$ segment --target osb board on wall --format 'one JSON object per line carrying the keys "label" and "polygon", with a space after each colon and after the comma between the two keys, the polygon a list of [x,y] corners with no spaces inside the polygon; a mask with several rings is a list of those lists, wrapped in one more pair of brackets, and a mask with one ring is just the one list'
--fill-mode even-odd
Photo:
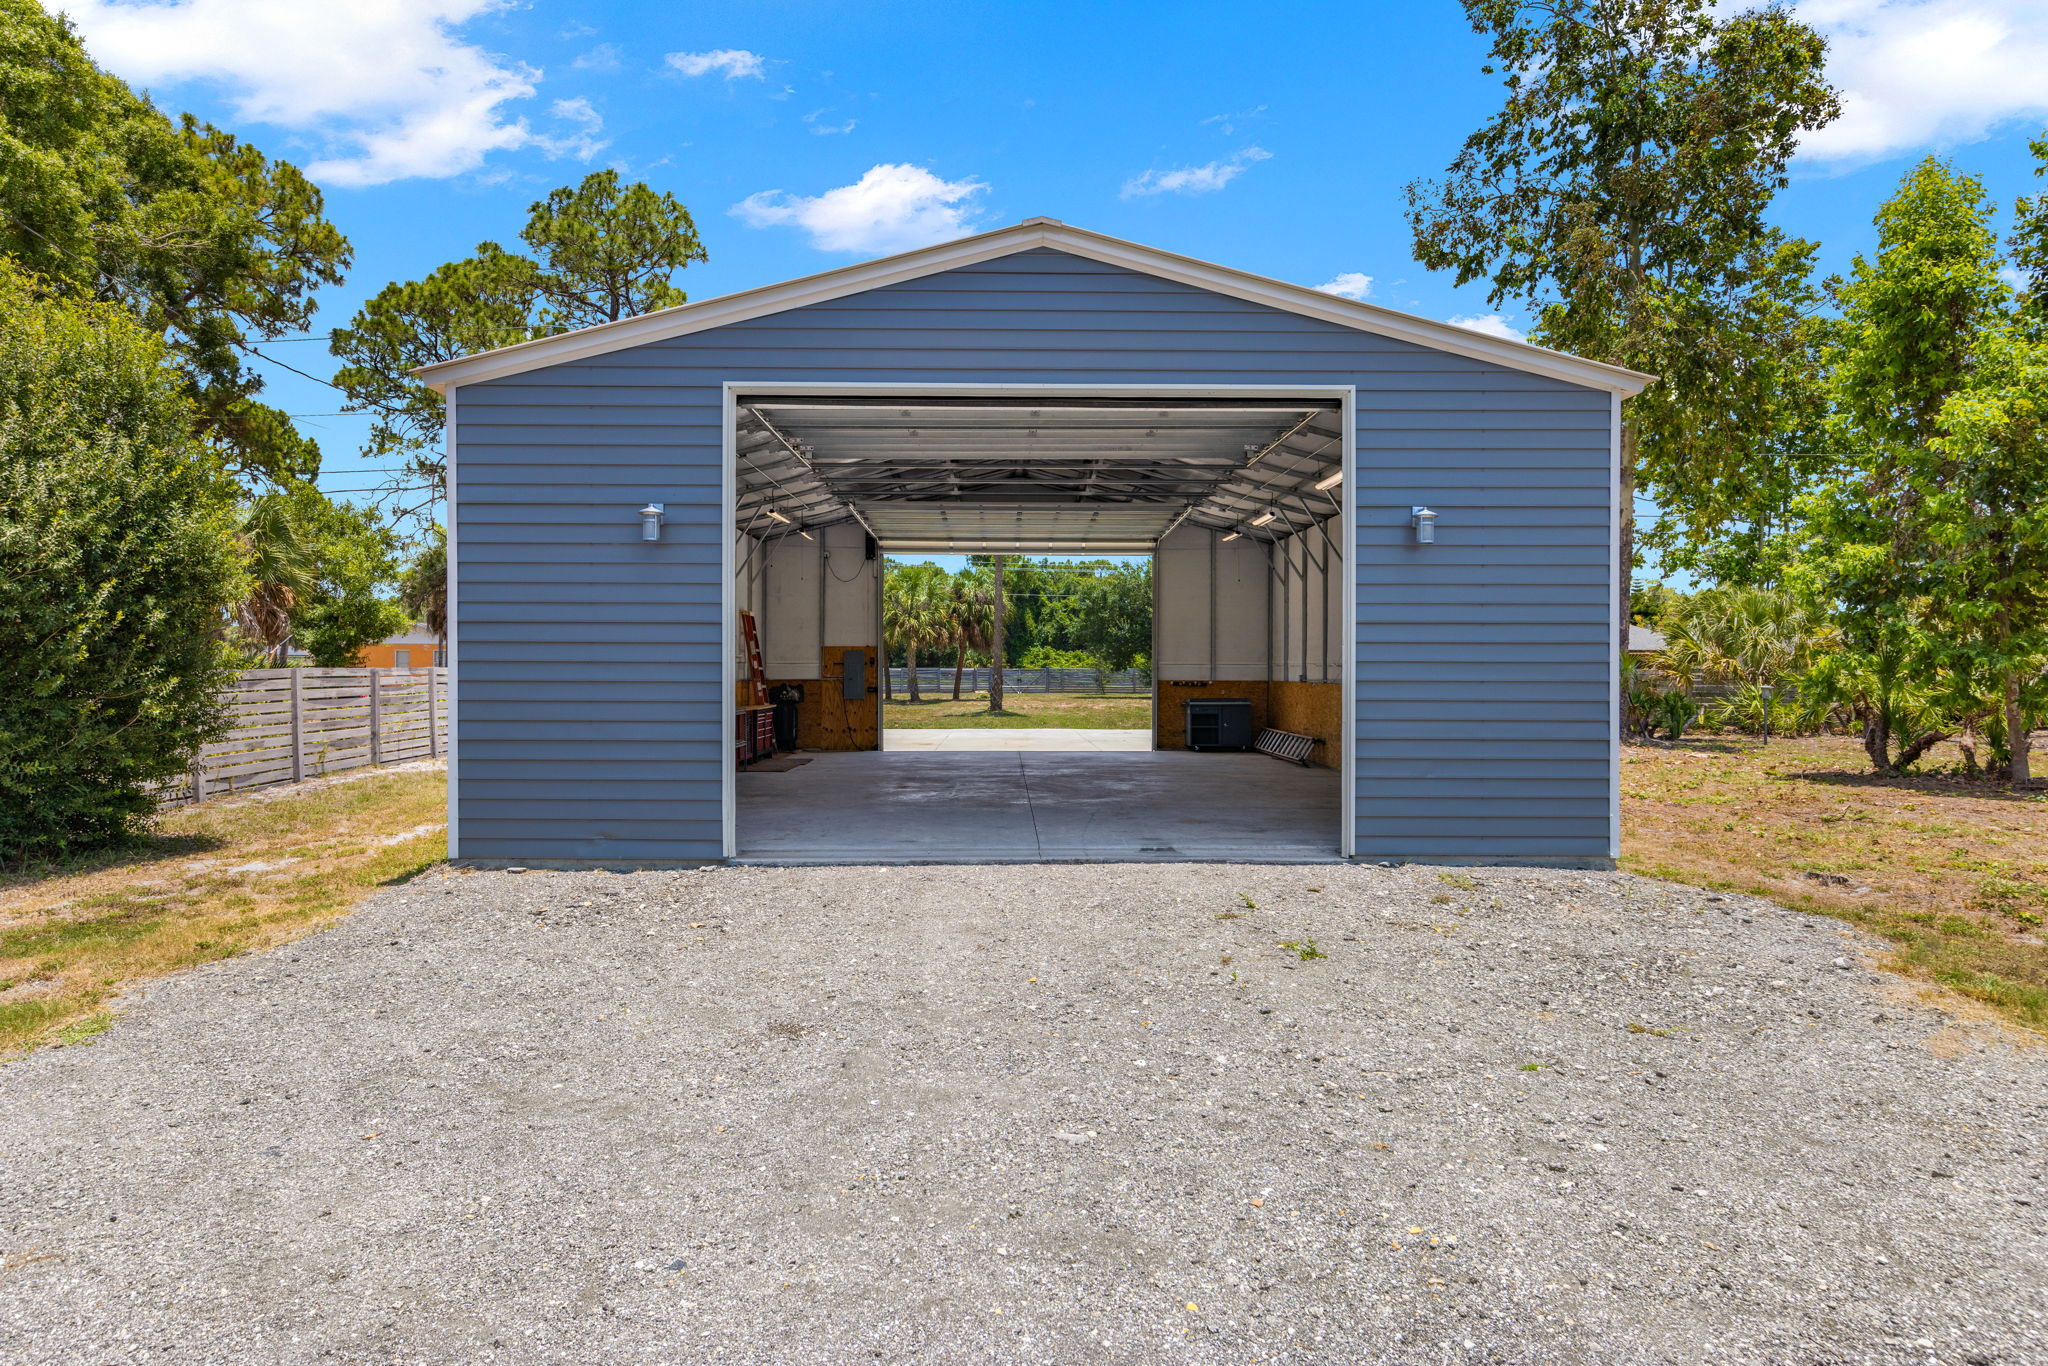
{"label": "osb board on wall", "polygon": [[1268,683],[1263,680],[1220,680],[1211,682],[1166,680],[1156,684],[1156,747],[1160,749],[1186,749],[1184,701],[1208,698],[1243,698],[1251,701],[1254,731],[1268,726]]}
{"label": "osb board on wall", "polygon": [[1275,728],[1315,737],[1325,742],[1313,752],[1312,761],[1319,765],[1335,767],[1339,761],[1342,730],[1342,685],[1334,682],[1301,682],[1277,681],[1268,685],[1269,725]]}
{"label": "osb board on wall", "polygon": [[[837,752],[875,750],[880,748],[878,711],[875,696],[875,652],[870,647],[826,647],[823,652],[823,679],[770,680],[771,689],[779,682],[794,682],[804,687],[804,700],[798,704],[798,748]],[[850,650],[862,650],[867,656],[866,676],[867,696],[859,701],[843,697],[844,657]]]}

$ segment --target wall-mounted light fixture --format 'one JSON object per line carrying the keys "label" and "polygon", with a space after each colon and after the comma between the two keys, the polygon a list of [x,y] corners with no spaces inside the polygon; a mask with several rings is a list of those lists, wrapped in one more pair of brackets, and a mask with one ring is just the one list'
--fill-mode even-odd
{"label": "wall-mounted light fixture", "polygon": [[1340,469],[1315,482],[1313,486],[1316,491],[1327,491],[1343,481],[1343,471]]}
{"label": "wall-mounted light fixture", "polygon": [[1425,506],[1416,506],[1411,509],[1411,524],[1414,529],[1417,544],[1433,544],[1437,536],[1435,530],[1438,513]]}
{"label": "wall-mounted light fixture", "polygon": [[1256,527],[1265,525],[1275,520],[1276,513],[1270,509],[1250,521],[1250,525]]}
{"label": "wall-mounted light fixture", "polygon": [[649,502],[638,511],[641,521],[641,539],[646,542],[659,541],[660,531],[665,512],[665,504]]}

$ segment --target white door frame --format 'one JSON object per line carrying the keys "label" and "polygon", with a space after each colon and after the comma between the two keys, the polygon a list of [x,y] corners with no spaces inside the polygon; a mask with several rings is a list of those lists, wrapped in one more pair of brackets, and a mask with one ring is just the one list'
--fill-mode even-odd
{"label": "white door frame", "polygon": [[[965,396],[1279,398],[1337,399],[1340,413],[1342,481],[1341,515],[1344,576],[1342,596],[1346,646],[1339,668],[1342,711],[1339,854],[1353,857],[1355,837],[1356,698],[1353,678],[1358,653],[1356,499],[1356,387],[1352,385],[1057,384],[776,381],[757,379],[723,383],[721,411],[721,651],[720,743],[724,857],[737,858],[737,770],[731,719],[737,687],[736,515],[737,411],[739,394],[750,392],[812,397]],[[879,639],[876,648],[877,668],[883,667]],[[886,557],[887,545],[881,544],[877,556]]]}

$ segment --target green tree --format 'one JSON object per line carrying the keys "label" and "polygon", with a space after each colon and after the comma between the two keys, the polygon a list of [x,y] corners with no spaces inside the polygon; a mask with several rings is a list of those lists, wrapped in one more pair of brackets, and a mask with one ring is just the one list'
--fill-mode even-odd
{"label": "green tree", "polygon": [[1842,312],[1831,362],[1840,458],[1832,475],[1803,501],[1805,551],[1798,569],[1813,596],[1832,605],[1844,646],[1821,670],[1864,719],[1866,749],[1881,773],[1904,767],[1976,707],[1955,702],[1970,678],[1995,673],[2017,699],[2039,645],[2039,592],[2023,580],[2038,565],[2040,524],[2026,502],[2041,495],[2031,390],[2039,383],[2034,347],[2014,328],[1987,196],[1980,182],[1931,157],[1912,169],[1877,215],[1878,247],[1831,286]]}
{"label": "green tree", "polygon": [[236,529],[237,544],[247,571],[246,592],[232,608],[233,625],[241,642],[264,667],[283,667],[292,634],[293,617],[302,599],[312,592],[317,578],[317,560],[291,498],[283,492],[255,496],[244,509]]}
{"label": "green tree", "polygon": [[995,632],[995,582],[992,570],[971,564],[951,577],[950,588],[952,595],[951,625],[954,633],[955,669],[952,693],[953,700],[959,700],[965,664],[970,651],[985,658],[992,658]]}
{"label": "green tree", "polygon": [[885,574],[883,594],[883,630],[885,643],[905,650],[908,673],[908,700],[914,704],[922,701],[917,671],[920,651],[944,649],[955,636],[954,615],[956,608],[948,572],[935,564],[913,563],[890,567]]}
{"label": "green tree", "polygon": [[194,441],[187,380],[161,341],[120,308],[47,295],[12,265],[0,260],[0,543],[0,857],[12,861],[98,845],[130,834],[154,811],[153,785],[186,770],[197,747],[226,725],[218,693],[232,677],[233,655],[222,639],[228,606],[241,592],[242,576],[234,535],[234,486]]}
{"label": "green tree", "polygon": [[437,523],[417,548],[413,558],[404,568],[399,583],[399,601],[407,613],[433,632],[446,659],[448,625],[447,540],[445,527]]}
{"label": "green tree", "polygon": [[1941,405],[1936,436],[1913,452],[1902,475],[1927,623],[1977,672],[1996,681],[2007,774],[2015,785],[2031,781],[2028,735],[2038,716],[2041,673],[2048,662],[2048,340],[2034,340],[2018,327],[1996,329],[1979,345],[1968,382]]}
{"label": "green tree", "polygon": [[186,378],[188,422],[232,470],[279,480],[309,477],[318,470],[319,452],[278,409],[259,402],[262,379],[248,364],[250,336],[269,339],[305,329],[313,316],[315,291],[340,281],[350,261],[350,245],[325,217],[321,192],[297,170],[188,115],[174,121],[91,61],[66,19],[47,14],[35,0],[0,0],[0,250],[40,276],[50,289],[83,300],[118,301],[166,338],[169,353]]}
{"label": "green tree", "polygon": [[672,281],[678,270],[707,259],[691,216],[678,200],[638,182],[622,187],[617,172],[605,169],[532,205],[522,239],[534,254],[528,257],[484,241],[473,256],[441,266],[423,279],[386,286],[331,338],[331,351],[342,363],[333,380],[345,396],[344,409],[375,414],[366,457],[404,461],[398,485],[431,503],[444,489],[442,397],[411,377],[419,366],[681,304],[688,298]]}
{"label": "green tree", "polygon": [[[1638,484],[1696,533],[1739,516],[1755,522],[1757,494],[1782,493],[1787,463],[1783,437],[1805,417],[1787,404],[1804,389],[1792,376],[1811,356],[1811,243],[1786,238],[1765,216],[1802,134],[1830,122],[1839,106],[1824,77],[1825,42],[1776,4],[1722,16],[1713,0],[1463,0],[1472,27],[1491,41],[1491,70],[1503,70],[1507,95],[1495,117],[1468,138],[1444,180],[1407,188],[1417,259],[1466,283],[1485,279],[1494,306],[1522,306],[1537,314],[1536,341],[1656,375],[1659,381],[1631,401],[1623,431],[1622,580],[1626,585],[1634,558],[1633,493]],[[1625,592],[1619,631],[1624,646],[1628,615]]]}
{"label": "green tree", "polygon": [[[2022,319],[2030,335],[2038,340],[2048,338],[2048,193],[2031,197],[2021,197],[2016,204],[2015,228],[2010,241],[2010,262],[2025,280],[2020,299]],[[2030,142],[2030,149],[2036,160],[2035,174],[2037,178],[2048,177],[2048,133]]]}
{"label": "green tree", "polygon": [[1931,156],[1913,168],[1875,216],[1879,239],[1874,257],[1856,256],[1846,279],[1830,282],[1842,315],[1831,357],[1835,405],[1849,442],[1869,464],[1877,485],[1890,489],[1899,483],[1895,463],[1904,451],[1924,447],[1936,434],[1941,408],[1963,385],[1974,366],[1976,349],[1985,328],[2002,320],[2012,295],[2004,281],[1988,196],[1980,181]]}
{"label": "green tree", "polygon": [[1668,674],[1687,683],[1696,677],[1711,682],[1772,686],[1804,669],[1834,635],[1828,622],[1809,602],[1788,591],[1742,586],[1719,586],[1676,600],[1659,625],[1667,639],[1661,662]]}
{"label": "green tree", "polygon": [[313,558],[313,577],[291,613],[291,633],[295,642],[307,651],[316,666],[349,667],[359,664],[363,648],[408,628],[414,620],[396,599],[398,537],[375,509],[331,501],[307,486],[295,491],[295,515]]}
{"label": "green tree", "polygon": [[640,181],[623,187],[617,171],[609,169],[589,174],[578,186],[558,188],[531,208],[529,221],[521,236],[537,262],[534,281],[543,308],[535,322],[541,336],[592,326],[683,304],[688,296],[672,282],[677,270],[708,259],[689,211],[670,193],[658,193]]}
{"label": "green tree", "polygon": [[1662,581],[1637,579],[1631,584],[1631,619],[1634,624],[1655,629],[1684,602],[1684,596]]}
{"label": "green tree", "polygon": [[1079,647],[1089,655],[1100,673],[1114,673],[1148,661],[1152,642],[1153,606],[1151,566],[1149,561],[1117,565],[1084,581],[1075,601],[1075,635]]}

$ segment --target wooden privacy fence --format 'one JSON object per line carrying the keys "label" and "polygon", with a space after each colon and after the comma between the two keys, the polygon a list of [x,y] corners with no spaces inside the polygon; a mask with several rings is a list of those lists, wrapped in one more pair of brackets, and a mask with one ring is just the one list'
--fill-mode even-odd
{"label": "wooden privacy fence", "polygon": [[246,671],[225,697],[235,728],[223,738],[202,748],[189,775],[162,793],[165,803],[176,803],[310,778],[361,766],[437,757],[447,750],[447,669],[283,668]]}

